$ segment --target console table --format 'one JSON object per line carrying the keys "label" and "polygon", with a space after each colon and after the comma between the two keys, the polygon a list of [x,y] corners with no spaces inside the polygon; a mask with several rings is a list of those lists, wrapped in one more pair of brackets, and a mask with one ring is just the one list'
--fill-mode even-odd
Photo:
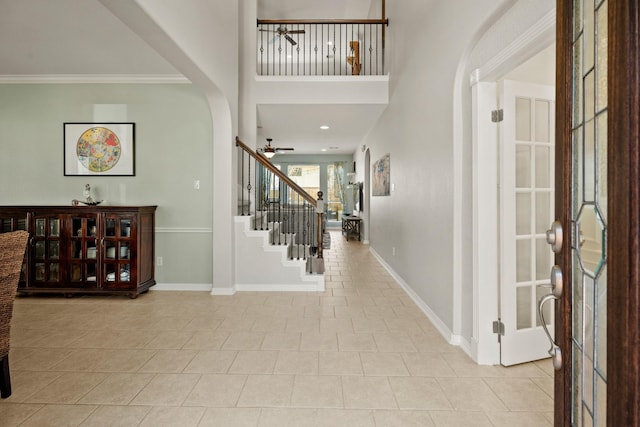
{"label": "console table", "polygon": [[342,220],[342,233],[346,238],[348,242],[351,237],[355,237],[359,242],[360,240],[361,226],[362,218],[355,216],[343,215]]}

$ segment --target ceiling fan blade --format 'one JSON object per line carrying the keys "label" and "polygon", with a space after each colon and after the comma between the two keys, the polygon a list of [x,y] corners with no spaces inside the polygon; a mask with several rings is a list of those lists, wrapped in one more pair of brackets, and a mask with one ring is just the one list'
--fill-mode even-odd
{"label": "ceiling fan blade", "polygon": [[285,34],[284,35],[284,36],[288,42],[289,41],[294,47],[297,44],[295,40],[292,39],[289,35]]}
{"label": "ceiling fan blade", "polygon": [[278,32],[274,30],[264,29],[260,28],[262,29],[258,29],[258,31],[265,32],[271,32],[276,33]]}
{"label": "ceiling fan blade", "polygon": [[287,30],[286,32],[289,34],[305,34],[305,30]]}
{"label": "ceiling fan blade", "polygon": [[282,151],[294,151],[294,148],[281,148],[279,147],[275,149],[277,152]]}

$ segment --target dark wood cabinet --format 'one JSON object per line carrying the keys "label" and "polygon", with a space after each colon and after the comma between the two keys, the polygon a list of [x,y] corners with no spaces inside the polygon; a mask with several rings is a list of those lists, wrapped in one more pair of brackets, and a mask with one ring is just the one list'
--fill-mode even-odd
{"label": "dark wood cabinet", "polygon": [[30,240],[25,256],[25,261],[18,289],[19,293],[59,293],[70,295],[77,293],[93,293],[126,294],[132,297],[146,291],[156,283],[154,278],[155,218],[155,206],[132,207],[127,206],[0,206],[0,232],[27,230],[30,234]]}

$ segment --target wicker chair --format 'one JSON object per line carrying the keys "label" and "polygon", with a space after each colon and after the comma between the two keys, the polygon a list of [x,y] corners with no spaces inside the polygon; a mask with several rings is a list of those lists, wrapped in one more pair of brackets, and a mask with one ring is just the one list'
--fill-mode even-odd
{"label": "wicker chair", "polygon": [[11,389],[8,357],[10,345],[10,327],[13,310],[13,303],[15,298],[27,242],[29,235],[27,231],[16,231],[0,234],[0,394],[2,398],[8,398],[11,394]]}

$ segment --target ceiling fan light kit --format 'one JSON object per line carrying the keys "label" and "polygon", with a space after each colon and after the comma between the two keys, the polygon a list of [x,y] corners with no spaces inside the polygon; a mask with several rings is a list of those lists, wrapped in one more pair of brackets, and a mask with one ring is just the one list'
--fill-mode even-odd
{"label": "ceiling fan light kit", "polygon": [[273,157],[276,154],[280,153],[284,151],[294,151],[294,148],[282,147],[273,147],[271,146],[272,138],[266,138],[267,142],[267,146],[266,144],[263,148],[256,150],[259,152],[269,159]]}
{"label": "ceiling fan light kit", "polygon": [[297,42],[293,38],[288,35],[291,34],[305,34],[305,30],[289,30],[284,26],[278,26],[275,30],[265,29],[260,28],[259,31],[276,33],[277,37],[283,37],[293,46],[297,45]]}

